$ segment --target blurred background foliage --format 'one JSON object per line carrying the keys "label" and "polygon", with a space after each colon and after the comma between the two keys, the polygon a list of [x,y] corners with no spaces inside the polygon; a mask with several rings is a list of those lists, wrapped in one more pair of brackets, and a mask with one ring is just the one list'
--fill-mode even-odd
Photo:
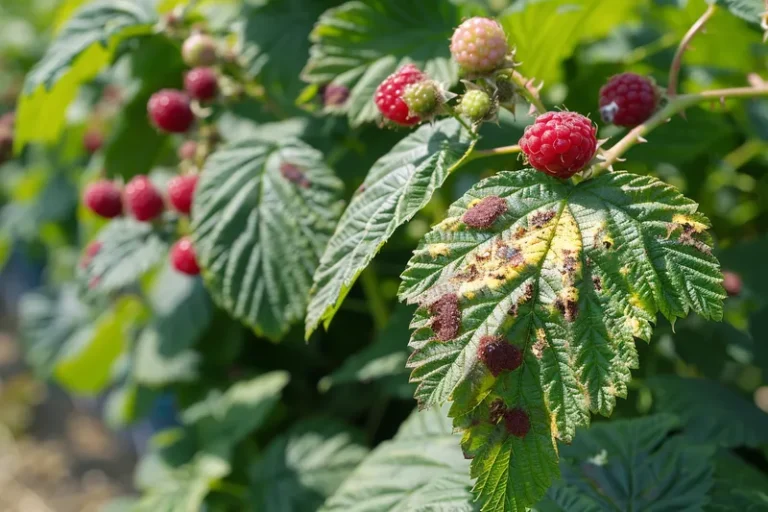
{"label": "blurred background foliage", "polygon": [[[252,461],[271,456],[288,440],[271,441],[297,420],[320,415],[347,423],[358,445],[372,447],[392,437],[414,406],[406,369],[409,309],[395,304],[400,273],[419,239],[452,202],[481,177],[523,165],[514,155],[473,162],[451,177],[429,205],[391,239],[371,266],[376,281],[356,284],[328,331],[304,344],[302,326],[295,326],[279,345],[258,337],[214,306],[201,284],[172,272],[164,260],[167,243],[158,238],[145,269],[118,269],[115,279],[142,274],[131,296],[90,293],[79,264],[83,248],[106,224],[78,204],[82,188],[101,172],[126,181],[136,174],[150,173],[160,181],[175,171],[180,137],[160,134],[148,127],[145,106],[149,95],[160,88],[180,85],[183,68],[176,46],[157,34],[121,42],[113,54],[114,65],[83,84],[71,105],[58,104],[40,117],[66,111],[64,128],[50,144],[31,144],[13,159],[0,137],[0,282],[7,329],[22,346],[34,374],[80,396],[107,396],[102,412],[110,427],[128,429],[149,417],[153,427],[175,425],[141,448],[149,453],[138,469],[134,486],[143,491],[161,477],[185,482],[181,492],[211,487],[210,510],[237,510],[244,491],[211,484],[228,472],[229,484],[261,489],[250,475]],[[694,438],[737,449],[765,473],[768,438],[764,411],[768,411],[768,110],[768,99],[696,107],[651,134],[649,143],[631,149],[622,167],[636,173],[655,175],[681,189],[710,219],[722,268],[738,275],[741,289],[726,301],[726,321],[715,325],[692,316],[672,326],[660,318],[652,344],[638,344],[642,359],[627,400],[620,401],[614,417],[632,418],[654,412],[675,413]],[[214,116],[221,137],[230,141],[255,134],[275,140],[296,136],[319,150],[344,183],[348,200],[374,162],[407,133],[382,130],[365,119],[364,105],[340,109],[323,103],[323,84],[299,80],[310,54],[310,34],[320,14],[342,0],[199,0],[190,14],[227,40],[238,59],[230,72],[247,88],[245,97],[229,99]],[[663,86],[678,42],[707,6],[703,0],[455,0],[432,1],[443,14],[419,19],[447,37],[460,18],[483,12],[496,14],[517,47],[522,72],[544,81],[543,101],[598,118],[597,93],[607,78],[624,70],[650,75]],[[725,1],[686,54],[679,88],[685,92],[744,85],[754,73],[767,80],[768,47],[755,17],[761,2]],[[89,0],[0,0],[0,115],[14,111],[26,75],[70,17]],[[529,120],[522,106],[517,115],[503,114],[497,126],[484,126],[480,149],[516,143]],[[266,405],[256,397],[239,409],[214,390],[230,389],[237,383],[250,383],[278,401]],[[226,434],[226,470],[197,456]],[[164,15],[188,3],[183,0],[156,0],[157,11]],[[104,145],[91,155],[83,143],[90,132],[103,136]],[[672,376],[710,378],[713,389],[697,388]],[[215,408],[227,418],[224,425],[204,426]],[[151,495],[145,510],[157,510],[169,496]],[[662,435],[676,435],[677,422],[656,424]],[[616,140],[621,131],[601,125],[600,136]],[[566,453],[576,461],[584,449],[580,441]],[[195,469],[184,478],[168,468]],[[379,50],[385,58],[392,45],[385,40]],[[147,251],[149,233],[135,249]],[[0,405],[7,398],[8,386],[0,388]],[[741,17],[728,12],[733,3]],[[273,413],[253,419],[263,409]]]}

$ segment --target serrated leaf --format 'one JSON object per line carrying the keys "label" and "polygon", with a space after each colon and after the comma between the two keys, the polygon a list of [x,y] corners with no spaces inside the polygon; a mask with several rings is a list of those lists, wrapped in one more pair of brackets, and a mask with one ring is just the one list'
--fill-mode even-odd
{"label": "serrated leaf", "polygon": [[768,477],[756,468],[750,465],[744,460],[728,451],[721,450],[715,458],[715,466],[714,485],[710,493],[710,502],[705,508],[705,512],[730,512],[734,511],[751,512],[759,512],[768,510]]}
{"label": "serrated leaf", "polygon": [[157,20],[157,16],[150,0],[96,0],[82,7],[67,22],[43,58],[27,75],[17,110],[14,146],[18,152],[29,142],[55,142],[64,128],[66,109],[75,97],[80,86],[95,77],[112,58],[118,45],[129,38],[149,34]]}
{"label": "serrated leaf", "polygon": [[728,9],[733,14],[752,23],[760,24],[765,16],[767,10],[764,0],[706,0],[711,4],[715,3]]}
{"label": "serrated leaf", "polygon": [[97,241],[101,243],[101,248],[81,270],[83,279],[90,289],[103,292],[112,292],[136,283],[144,274],[152,269],[167,256],[171,237],[170,233],[152,223],[137,221],[131,218],[120,218],[111,221],[97,236]]}
{"label": "serrated leaf", "polygon": [[273,440],[265,449],[263,456],[252,465],[250,473],[251,483],[251,502],[255,508],[273,512],[303,510],[316,510],[341,484],[368,453],[368,449],[364,446],[361,433],[333,420],[307,420],[294,425],[288,433]]}
{"label": "serrated leaf", "polygon": [[304,80],[317,84],[335,83],[350,88],[350,96],[340,110],[346,112],[353,126],[376,119],[377,113],[373,98],[376,87],[391,73],[406,62],[413,62],[435,79],[450,86],[458,79],[458,66],[450,59],[449,39],[453,30],[461,21],[457,7],[441,0],[364,0],[350,1],[327,11],[321,16],[310,36],[312,44],[309,61],[301,75]]}
{"label": "serrated leaf", "polygon": [[131,341],[134,330],[139,327],[146,317],[148,311],[137,297],[123,296],[108,310],[101,314],[94,323],[80,328],[69,338],[59,354],[56,361],[53,374],[57,381],[70,391],[82,394],[95,394],[101,392],[108,385],[112,371],[112,366]]}
{"label": "serrated leaf", "polygon": [[[687,438],[674,432],[680,425],[677,419],[670,415],[655,415],[648,417],[597,424],[579,434],[571,446],[561,446],[563,480],[556,483],[549,492],[546,501],[555,502],[570,512],[589,512],[606,510],[679,511],[699,511],[708,502],[707,493],[712,485],[713,466],[710,461],[713,449],[690,444]],[[577,503],[572,500],[575,494],[581,498]],[[552,510],[545,506],[540,510]]]}
{"label": "serrated leaf", "polygon": [[415,412],[406,420],[393,440],[381,443],[355,470],[323,507],[321,512],[335,512],[436,511],[467,512],[475,510],[472,500],[468,475],[468,464],[457,445],[458,437],[454,435],[445,410],[436,408],[432,410]]}
{"label": "serrated leaf", "polygon": [[[571,442],[577,427],[589,424],[590,412],[610,415],[617,397],[626,396],[630,370],[638,365],[633,338],[650,339],[652,324],[659,311],[671,320],[693,311],[707,318],[721,319],[724,295],[718,263],[711,253],[707,219],[696,211],[698,206],[671,187],[651,177],[613,172],[573,185],[532,170],[502,172],[479,183],[449,209],[449,216],[425,236],[402,277],[400,298],[420,305],[413,322],[411,379],[419,385],[415,396],[424,407],[453,400],[451,412],[459,427],[471,427],[465,435],[465,450],[473,456],[473,475],[479,478],[477,488],[488,510],[502,502],[515,511],[537,502],[557,473],[555,439]],[[477,355],[480,342],[484,336],[500,336],[522,353],[522,366],[514,371],[501,371],[496,378]],[[523,440],[507,434],[497,414],[491,422],[491,408],[522,408],[530,418],[531,428]],[[438,298],[456,296],[456,314],[434,319],[429,313]],[[437,340],[432,323],[453,323],[448,339]],[[469,208],[480,208],[467,218]],[[537,474],[531,483],[530,470]]]}
{"label": "serrated leaf", "polygon": [[192,216],[192,226],[198,260],[209,289],[215,301],[235,317],[271,339],[280,339],[292,323],[303,316],[313,274],[341,210],[340,196],[342,185],[331,169],[326,166],[321,153],[299,141],[270,142],[244,138],[209,156],[197,186]]}
{"label": "serrated leaf", "polygon": [[520,0],[497,18],[504,28],[511,46],[516,47],[516,58],[522,62],[520,69],[523,74],[543,81],[547,86],[556,83],[562,76],[562,65],[574,52],[579,44],[596,40],[609,34],[618,26],[632,19],[637,5],[633,2],[613,2],[607,3],[603,0]]}
{"label": "serrated leaf", "polygon": [[187,425],[195,427],[200,444],[219,453],[227,451],[264,422],[280,399],[280,392],[288,384],[289,376],[286,372],[274,371],[233,385],[224,393],[214,390],[202,401],[186,409],[182,414],[182,421]]}
{"label": "serrated leaf", "polygon": [[442,186],[449,174],[458,167],[474,146],[475,141],[470,138],[456,120],[448,119],[429,125],[424,125],[397,144],[374,164],[361,187],[342,216],[324,252],[315,275],[306,321],[307,338],[322,322],[327,327],[357,278],[399,226],[407,222],[429,202],[435,190]]}
{"label": "serrated leaf", "polygon": [[654,394],[655,406],[661,412],[673,413],[684,419],[686,435],[695,441],[701,443],[715,443],[725,447],[751,446],[755,447],[768,443],[768,413],[763,412],[747,399],[717,382],[707,379],[684,378],[673,376],[655,376],[647,381]]}

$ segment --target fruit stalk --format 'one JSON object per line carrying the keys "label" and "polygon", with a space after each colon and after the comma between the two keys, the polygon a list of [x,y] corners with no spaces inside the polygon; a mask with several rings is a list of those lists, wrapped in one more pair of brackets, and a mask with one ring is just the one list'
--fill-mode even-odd
{"label": "fruit stalk", "polygon": [[712,3],[702,15],[690,28],[681,41],[674,56],[670,69],[668,80],[667,95],[671,98],[676,95],[679,73],[681,68],[683,55],[688,48],[692,39],[697,33],[701,31],[709,19],[713,16],[716,11],[716,4]]}

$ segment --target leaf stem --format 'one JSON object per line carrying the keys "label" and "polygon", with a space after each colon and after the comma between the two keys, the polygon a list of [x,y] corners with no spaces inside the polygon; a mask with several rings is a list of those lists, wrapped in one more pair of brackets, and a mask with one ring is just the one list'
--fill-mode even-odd
{"label": "leaf stem", "polygon": [[548,110],[540,98],[539,89],[533,85],[533,79],[529,79],[514,69],[511,74],[511,78],[527,101],[533,106],[538,114],[543,114]]}
{"label": "leaf stem", "polygon": [[381,288],[374,268],[370,265],[360,274],[360,282],[366,297],[368,304],[369,310],[373,318],[376,329],[379,330],[383,329],[388,323],[389,313],[387,306],[380,293]]}
{"label": "leaf stem", "polygon": [[713,100],[723,100],[727,98],[747,98],[761,96],[768,96],[768,85],[762,85],[758,87],[749,87],[733,88],[705,91],[700,93],[681,95],[671,99],[665,106],[646,121],[631,130],[611,148],[603,152],[600,157],[603,161],[596,166],[593,173],[593,177],[603,173],[619,160],[626,151],[639,143],[646,142],[644,136],[648,133],[662,124],[669,121],[671,117],[687,108],[700,103]]}
{"label": "leaf stem", "polygon": [[512,145],[508,146],[499,147],[485,150],[478,150],[473,152],[467,159],[465,163],[477,159],[499,155],[512,154],[521,152],[521,149],[519,145]]}
{"label": "leaf stem", "polygon": [[446,103],[443,106],[443,110],[450,115],[456,119],[467,131],[473,139],[476,139],[478,136],[477,132],[473,129],[471,125],[467,123],[455,109]]}
{"label": "leaf stem", "polygon": [[704,26],[714,14],[716,11],[716,4],[712,3],[693,25],[689,29],[682,39],[675,53],[670,69],[668,79],[667,94],[670,98],[675,96],[677,92],[678,79],[682,64],[682,59],[685,52],[688,48],[693,37],[702,30]]}

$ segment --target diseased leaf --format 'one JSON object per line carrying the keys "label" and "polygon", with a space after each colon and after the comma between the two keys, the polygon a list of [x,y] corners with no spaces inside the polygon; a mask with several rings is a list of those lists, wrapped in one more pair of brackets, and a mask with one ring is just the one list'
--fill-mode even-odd
{"label": "diseased leaf", "polygon": [[448,119],[429,125],[424,125],[394,146],[392,150],[373,165],[361,187],[342,216],[324,252],[315,275],[306,321],[307,338],[322,323],[327,327],[357,278],[399,226],[407,222],[429,202],[435,190],[442,186],[449,174],[458,167],[474,146],[474,142],[456,120]]}
{"label": "diseased leaf", "polygon": [[707,494],[712,485],[713,466],[710,461],[713,449],[693,444],[682,435],[673,433],[680,425],[677,419],[670,415],[657,415],[649,417],[598,424],[580,432],[571,446],[561,446],[561,468],[563,477],[547,494],[542,511],[554,510],[546,506],[547,502],[555,503],[569,512],[592,512],[607,510],[632,510],[652,512],[701,510],[708,501]]}
{"label": "diseased leaf", "polygon": [[276,438],[266,447],[263,456],[251,466],[251,501],[255,508],[272,512],[307,510],[316,510],[342,483],[366,455],[369,450],[363,445],[361,433],[351,429],[345,425],[331,420],[307,420],[294,425],[286,435]]}
{"label": "diseased leaf", "polygon": [[718,444],[725,447],[751,446],[755,447],[768,443],[768,414],[762,411],[744,397],[715,381],[704,379],[685,378],[669,375],[653,377],[647,381],[654,394],[654,405],[660,412],[673,413],[684,420],[686,435],[697,442]]}
{"label": "diseased leaf", "polygon": [[427,411],[414,412],[403,424],[394,439],[381,443],[356,469],[322,508],[321,512],[372,512],[395,511],[423,512],[441,510],[455,512],[469,512],[476,509],[472,502],[468,472],[468,464],[457,445],[458,437],[452,434],[452,429],[444,409],[435,408]]}
{"label": "diseased leaf", "polygon": [[[535,504],[558,473],[555,439],[571,442],[577,427],[589,424],[590,412],[610,415],[617,397],[625,397],[631,369],[638,366],[634,338],[649,340],[657,312],[672,320],[694,311],[705,317],[720,320],[724,295],[718,263],[711,253],[707,219],[697,212],[697,205],[670,186],[650,177],[612,171],[574,186],[530,169],[517,172],[502,172],[479,183],[451,207],[448,217],[425,236],[402,277],[400,298],[420,305],[413,322],[411,379],[419,385],[415,396],[424,407],[452,400],[451,415],[465,432],[464,449],[473,459],[472,468],[477,490],[487,510],[503,505],[514,511]],[[522,409],[529,418],[530,430],[521,438],[508,434],[502,416],[512,409]]]}
{"label": "diseased leaf", "polygon": [[256,139],[242,139],[209,156],[198,183],[192,214],[192,226],[198,261],[203,269],[203,274],[214,300],[236,318],[268,337],[277,340],[286,332],[291,324],[303,316],[313,274],[340,213],[341,182],[325,164],[321,153],[299,141],[268,142]]}
{"label": "diseased leaf", "polygon": [[349,97],[342,107],[334,107],[335,111],[346,112],[353,126],[376,119],[378,114],[373,99],[376,87],[391,73],[406,62],[413,62],[434,79],[451,86],[458,79],[458,67],[450,58],[448,41],[454,28],[461,21],[457,7],[442,0],[422,0],[415,2],[408,0],[356,0],[328,10],[320,18],[310,36],[312,44],[309,61],[301,74],[304,80],[321,85],[332,83],[349,87]]}
{"label": "diseased leaf", "polygon": [[64,127],[66,109],[75,97],[80,86],[95,77],[112,58],[118,45],[128,38],[150,34],[158,18],[150,0],[96,0],[83,6],[68,20],[43,58],[26,76],[24,87],[16,112],[15,150],[19,151],[30,142],[50,143],[58,139]]}

